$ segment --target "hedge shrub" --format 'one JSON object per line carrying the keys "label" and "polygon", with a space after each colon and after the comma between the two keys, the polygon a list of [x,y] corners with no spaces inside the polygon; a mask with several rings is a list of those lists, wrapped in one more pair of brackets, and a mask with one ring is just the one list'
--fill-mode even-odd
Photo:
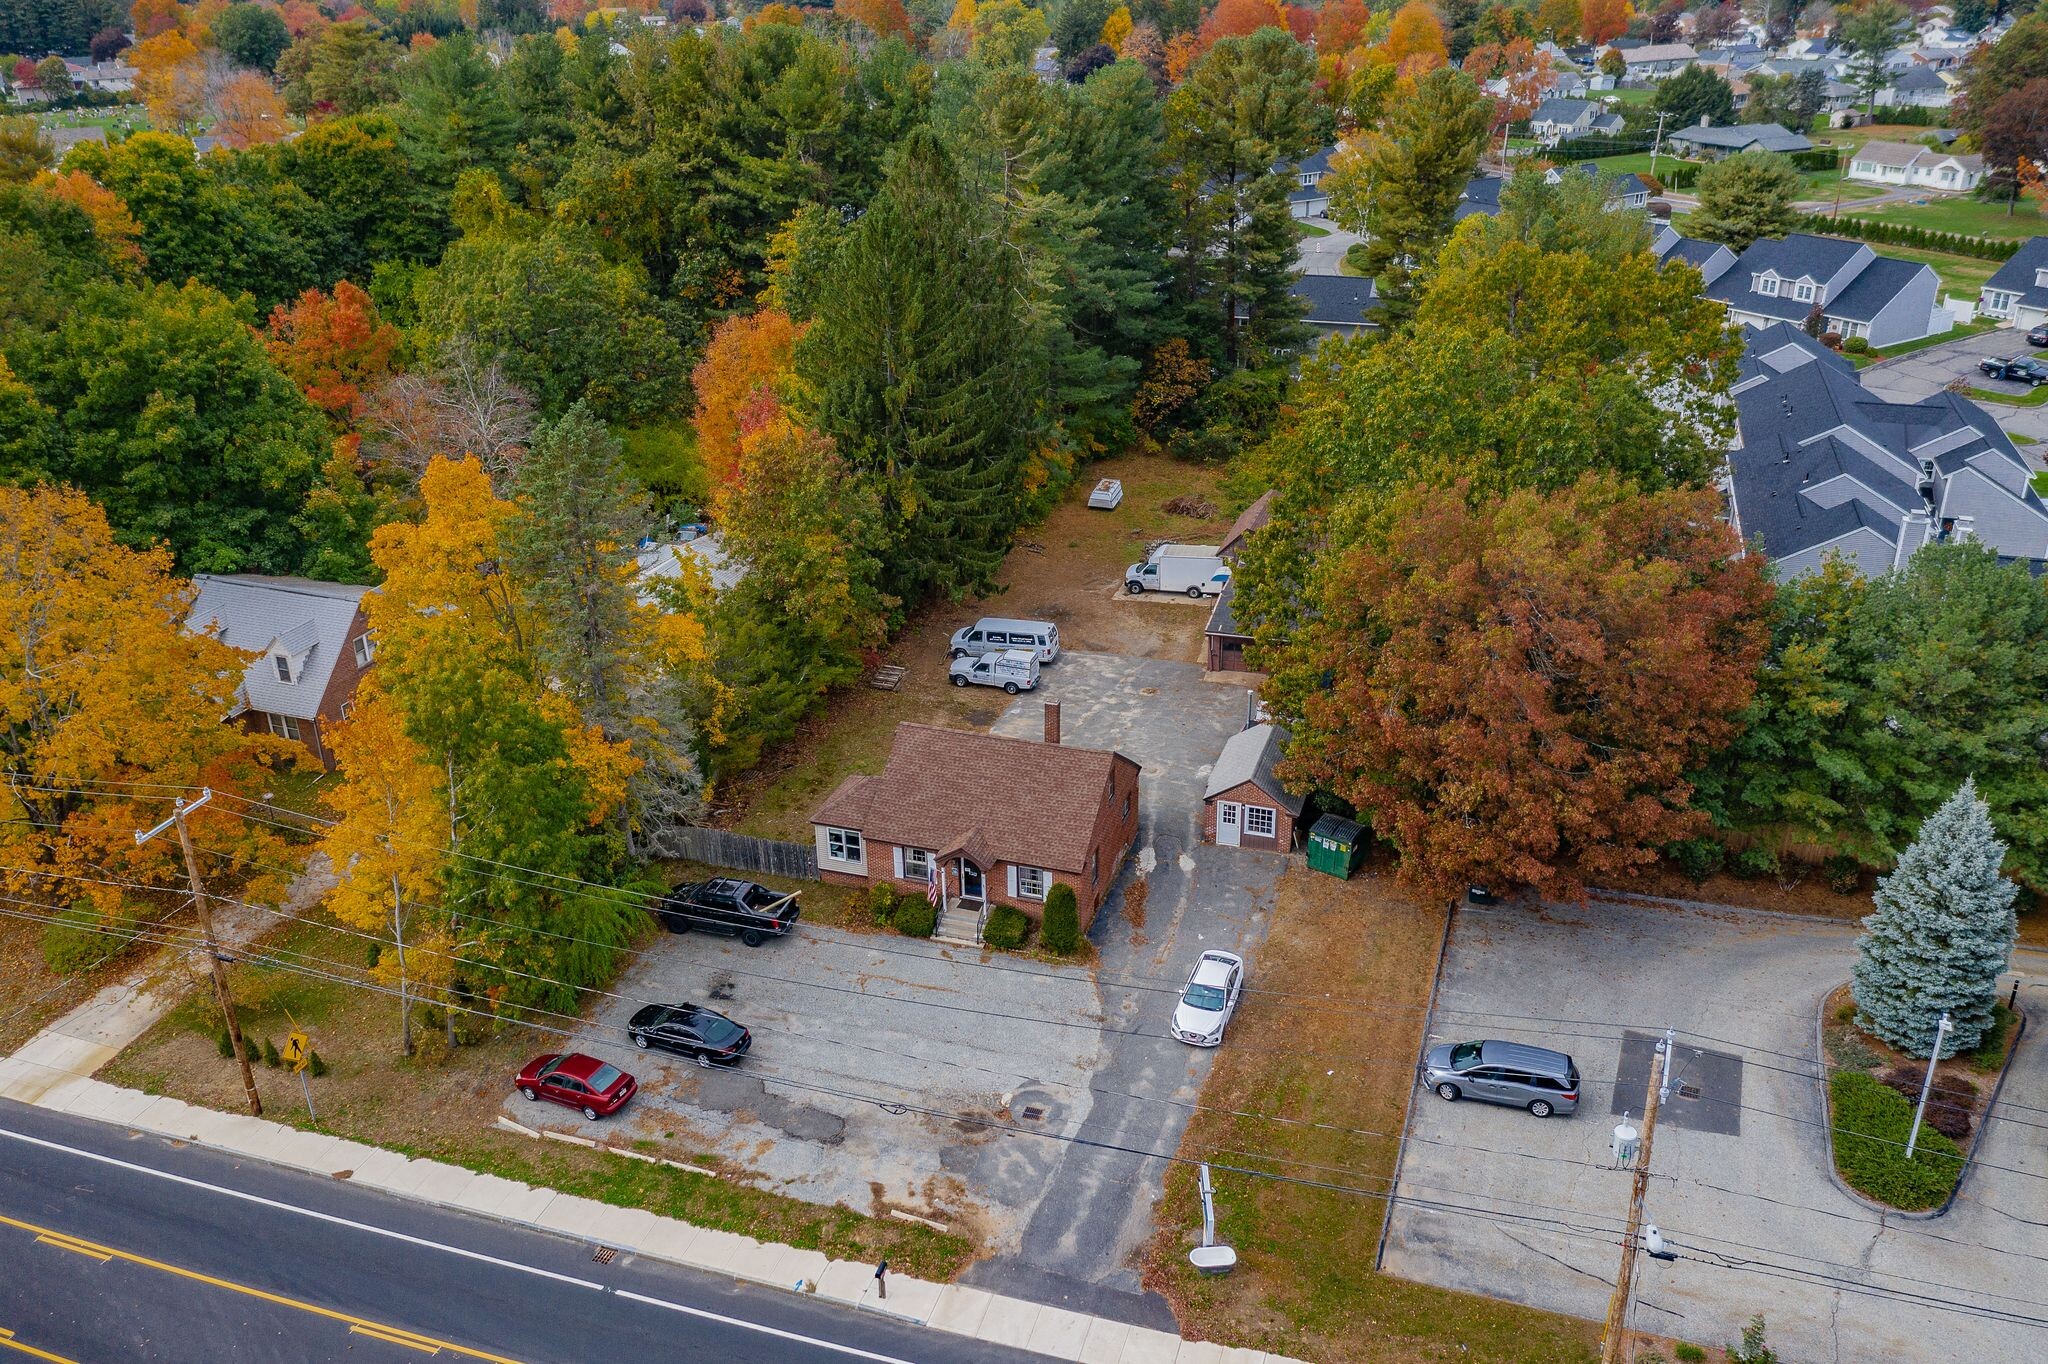
{"label": "hedge shrub", "polygon": [[1875,244],[1887,244],[2003,262],[2014,255],[2025,239],[1995,239],[1849,216],[1834,218],[1816,214],[1806,216],[1798,226],[1798,230],[1821,235],[1852,238]]}
{"label": "hedge shrub", "polygon": [[1733,863],[1733,869],[1738,876],[1754,879],[1763,879],[1777,876],[1780,871],[1780,861],[1777,853],[1768,847],[1753,845],[1736,854]]}
{"label": "hedge shrub", "polygon": [[1902,1210],[1921,1211],[1939,1206],[1952,1193],[1963,1168],[1962,1153],[1953,1140],[1923,1124],[1913,1161],[1904,1159],[1904,1145],[1911,1129],[1914,1104],[1870,1074],[1852,1070],[1837,1071],[1830,1081],[1835,1164],[1845,1181],[1863,1194]]}
{"label": "hedge shrub", "polygon": [[1822,875],[1831,890],[1838,894],[1848,895],[1857,893],[1861,889],[1863,868],[1860,861],[1852,855],[1844,853],[1829,855],[1822,863]]}
{"label": "hedge shrub", "polygon": [[1047,950],[1062,955],[1069,955],[1078,948],[1080,940],[1077,899],[1072,886],[1056,881],[1049,889],[1044,905],[1041,929],[1041,943]]}
{"label": "hedge shrub", "polygon": [[938,915],[937,909],[927,900],[920,896],[905,896],[898,901],[894,910],[893,923],[897,930],[904,935],[919,938],[930,938],[935,928]]}
{"label": "hedge shrub", "polygon": [[264,1038],[261,1048],[261,1058],[265,1066],[276,1069],[282,1065],[282,1058],[273,1040],[269,1038]]}
{"label": "hedge shrub", "polygon": [[1014,950],[1022,945],[1029,927],[1029,919],[1023,912],[1007,905],[997,905],[989,912],[981,937],[986,945],[1004,950]]}
{"label": "hedge shrub", "polygon": [[876,925],[888,925],[892,922],[898,910],[901,897],[893,886],[886,883],[877,883],[871,889],[868,896],[868,909]]}
{"label": "hedge shrub", "polygon": [[1696,838],[1673,843],[1666,848],[1667,855],[1678,869],[1696,884],[1702,883],[1721,869],[1727,856],[1725,846],[1712,838]]}

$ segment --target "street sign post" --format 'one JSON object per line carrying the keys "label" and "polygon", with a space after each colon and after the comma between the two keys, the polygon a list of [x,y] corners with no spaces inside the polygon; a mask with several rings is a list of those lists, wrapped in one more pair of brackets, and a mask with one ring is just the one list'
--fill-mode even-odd
{"label": "street sign post", "polygon": [[303,1031],[295,1027],[287,1037],[279,1053],[281,1060],[299,1075],[309,1118],[317,1121],[310,1095],[310,1087],[306,1072],[310,1064],[312,1052],[309,1036]]}

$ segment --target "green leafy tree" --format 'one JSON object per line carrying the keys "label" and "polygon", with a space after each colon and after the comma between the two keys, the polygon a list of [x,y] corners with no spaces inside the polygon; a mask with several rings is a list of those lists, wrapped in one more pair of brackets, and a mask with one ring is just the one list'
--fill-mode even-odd
{"label": "green leafy tree", "polygon": [[1650,242],[1648,223],[1639,215],[1612,211],[1615,188],[1613,177],[1569,169],[1552,183],[1546,172],[1528,167],[1517,171],[1501,189],[1499,214],[1474,216],[1460,258],[1476,259],[1497,254],[1510,243],[1528,243],[1544,253],[1575,252],[1615,265],[1648,249]]}
{"label": "green leafy tree", "polygon": [[1463,72],[1441,67],[1420,78],[1412,95],[1394,105],[1381,129],[1335,158],[1330,179],[1333,217],[1364,234],[1363,271],[1375,280],[1385,326],[1398,327],[1413,319],[1418,294],[1427,281],[1437,251],[1451,231],[1457,206],[1475,170],[1493,119],[1492,103]]}
{"label": "green leafy tree", "polygon": [[138,548],[168,540],[181,571],[294,571],[304,551],[294,522],[329,448],[325,421],[268,359],[245,311],[200,284],[129,289],[104,284],[87,287],[52,332],[14,335],[4,343],[10,364],[41,406],[55,415],[56,429],[42,465],[15,473],[74,484],[101,503],[121,542]]}
{"label": "green leafy tree", "polygon": [[1909,1055],[1928,1056],[1934,1051],[1939,1019],[1945,1011],[1953,1023],[1940,1051],[1943,1058],[1974,1048],[1994,1022],[1998,977],[2007,969],[2016,935],[2015,885],[2000,874],[2007,849],[1995,834],[1988,807],[1978,798],[1974,782],[1968,780],[1924,822],[1891,874],[1880,878],[1875,896],[1876,912],[1866,918],[1851,982],[1860,1025]]}
{"label": "green leafy tree", "polygon": [[395,73],[400,50],[360,19],[337,23],[298,41],[307,45],[304,66],[305,97],[311,109],[345,115],[363,113],[390,100],[396,93]]}
{"label": "green leafy tree", "polygon": [[1836,27],[1836,39],[1855,54],[1851,67],[1854,84],[1866,96],[1866,110],[1874,110],[1876,95],[1889,84],[1890,78],[1885,68],[1885,60],[1904,40],[1910,29],[1910,11],[1898,0],[1862,0],[1858,5],[1844,8]]}
{"label": "green leafy tree", "polygon": [[1031,397],[1037,385],[1016,345],[1018,265],[993,231],[982,202],[962,184],[955,162],[934,133],[920,130],[904,141],[880,194],[837,252],[811,331],[796,350],[807,423],[831,440],[856,472],[875,481],[882,501],[879,534],[870,542],[886,566],[881,588],[907,605],[942,592],[957,596],[991,584],[1019,516],[1023,464],[1040,430]]}
{"label": "green leafy tree", "polygon": [[1758,239],[1781,237],[1795,229],[1799,218],[1793,202],[1804,186],[1799,174],[1780,156],[1752,148],[1703,168],[1694,187],[1700,205],[1688,221],[1688,233],[1705,240],[1724,243],[1739,253]]}
{"label": "green leafy tree", "polygon": [[1980,134],[1993,108],[2001,98],[2048,72],[2048,10],[2037,9],[2022,16],[1998,43],[1978,48],[1961,69],[1960,99],[1957,105],[1957,120],[1966,131]]}
{"label": "green leafy tree", "polygon": [[1050,26],[1043,11],[1020,0],[990,0],[975,9],[972,54],[975,60],[990,66],[1028,64],[1050,36]]}
{"label": "green leafy tree", "polygon": [[30,116],[0,117],[0,183],[24,183],[34,178],[37,173],[50,167],[55,162],[54,145],[42,131],[38,120]]}
{"label": "green leafy tree", "polygon": [[1668,115],[1668,126],[1673,130],[1705,124],[1720,125],[1731,123],[1734,118],[1734,100],[1732,88],[1727,80],[1708,67],[1694,65],[1664,81],[1657,89],[1655,109]]}
{"label": "green leafy tree", "polygon": [[1052,26],[1050,36],[1061,58],[1067,61],[1100,42],[1103,27],[1122,0],[1068,0],[1058,11],[1058,16]]}
{"label": "green leafy tree", "polygon": [[1221,338],[1220,355],[1225,364],[1242,367],[1262,363],[1270,352],[1302,342],[1301,306],[1291,293],[1298,241],[1286,198],[1294,182],[1290,167],[1311,149],[1316,131],[1313,58],[1288,33],[1268,27],[1247,36],[1221,39],[1202,57],[1167,103],[1164,115],[1168,159],[1174,166],[1174,246],[1179,267],[1178,296],[1189,308],[1210,312],[1204,330]]}
{"label": "green leafy tree", "polygon": [[447,204],[418,178],[399,142],[399,129],[391,116],[382,112],[320,120],[309,126],[301,136],[262,150],[262,160],[315,204],[327,228],[323,288],[342,277],[359,282],[371,280],[378,266],[430,261],[438,257],[450,233]]}
{"label": "green leafy tree", "polygon": [[213,19],[209,29],[213,46],[237,65],[270,72],[291,42],[291,35],[280,12],[270,6],[237,0]]}

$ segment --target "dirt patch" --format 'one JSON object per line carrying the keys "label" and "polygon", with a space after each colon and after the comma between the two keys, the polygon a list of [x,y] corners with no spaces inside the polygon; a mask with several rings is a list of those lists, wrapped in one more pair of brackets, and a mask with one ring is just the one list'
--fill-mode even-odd
{"label": "dirt patch", "polygon": [[[1238,1268],[1227,1279],[1202,1278],[1185,1261],[1197,1236],[1180,1217],[1148,1246],[1146,1283],[1172,1300],[1185,1334],[1335,1364],[1405,1364],[1418,1360],[1496,1361],[1500,1364],[1555,1364],[1594,1358],[1598,1331],[1589,1323],[1375,1274],[1370,1269],[1385,1207],[1380,1195],[1393,1172],[1412,1085],[1389,1081],[1388,1066],[1332,1066],[1322,1058],[1222,1047],[1180,1148],[1185,1157],[1231,1151],[1231,1164],[1323,1180],[1336,1190],[1228,1174],[1218,1178],[1219,1233],[1239,1254]],[[1343,883],[1296,867],[1281,879],[1271,927],[1234,1031],[1246,1036],[1287,1036],[1314,1028],[1318,1052],[1387,1060],[1396,1076],[1419,1049],[1445,911],[1407,898],[1385,875],[1365,874]],[[1192,1172],[1182,1165],[1169,1174],[1162,1208],[1198,1207]],[[1303,995],[1374,1001],[1372,1008],[1326,1005]],[[1254,1115],[1298,1120],[1278,1124]]]}
{"label": "dirt patch", "polygon": [[1171,515],[1202,520],[1211,520],[1217,517],[1217,505],[1207,498],[1194,495],[1180,495],[1164,503],[1163,510]]}

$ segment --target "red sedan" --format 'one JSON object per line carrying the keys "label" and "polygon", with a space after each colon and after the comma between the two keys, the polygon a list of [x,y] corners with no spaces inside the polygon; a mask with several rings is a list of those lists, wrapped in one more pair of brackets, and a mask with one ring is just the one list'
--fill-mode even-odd
{"label": "red sedan", "polygon": [[587,1119],[595,1120],[618,1111],[637,1091],[637,1080],[616,1067],[584,1053],[546,1054],[528,1063],[515,1078],[515,1086],[527,1101],[546,1099],[580,1110]]}

